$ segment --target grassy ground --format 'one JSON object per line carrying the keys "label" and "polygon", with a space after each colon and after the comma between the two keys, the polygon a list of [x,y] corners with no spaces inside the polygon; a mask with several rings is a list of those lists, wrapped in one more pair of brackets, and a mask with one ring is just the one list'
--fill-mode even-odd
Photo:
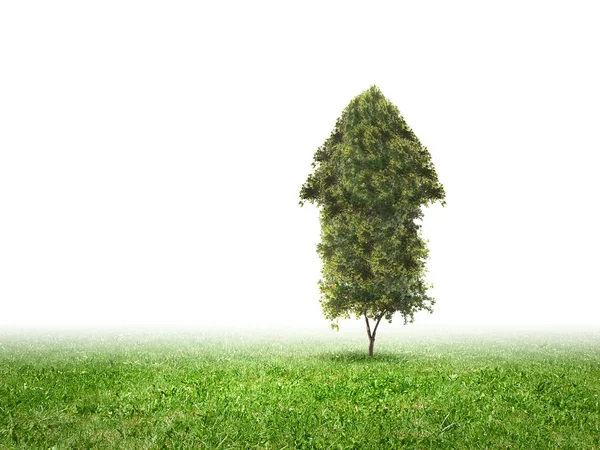
{"label": "grassy ground", "polygon": [[25,337],[0,336],[0,448],[47,449],[114,448],[313,449],[600,449],[600,333],[581,334],[573,338],[528,336],[512,339],[496,336],[452,336],[441,333],[410,334],[381,330],[374,359],[366,358],[367,340],[362,334],[330,334],[309,338],[287,334],[274,336],[180,334],[176,336],[134,335],[65,336],[50,334]]}

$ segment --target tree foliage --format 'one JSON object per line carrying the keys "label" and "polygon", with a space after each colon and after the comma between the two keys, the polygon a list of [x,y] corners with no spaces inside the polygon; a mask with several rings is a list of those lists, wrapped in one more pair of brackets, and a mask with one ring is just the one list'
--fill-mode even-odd
{"label": "tree foliage", "polygon": [[[353,99],[343,112],[330,136],[314,155],[313,173],[309,175],[300,192],[301,205],[309,201],[320,208],[321,241],[317,248],[323,263],[322,278],[319,282],[322,310],[335,327],[339,318],[365,316],[369,338],[373,341],[376,328],[382,318],[391,321],[394,313],[400,313],[406,322],[414,320],[414,312],[424,309],[431,311],[435,300],[427,295],[428,286],[425,276],[428,252],[425,241],[420,234],[420,222],[423,217],[422,207],[437,201],[444,203],[445,192],[439,181],[428,151],[420,142],[401,116],[397,107],[385,98],[379,89],[374,86]],[[370,330],[369,319],[375,321],[375,330]]]}

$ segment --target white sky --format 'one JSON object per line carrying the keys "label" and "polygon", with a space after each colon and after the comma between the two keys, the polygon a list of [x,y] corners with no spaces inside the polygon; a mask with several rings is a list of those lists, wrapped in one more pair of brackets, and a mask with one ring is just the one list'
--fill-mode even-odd
{"label": "white sky", "polygon": [[293,326],[327,325],[320,312],[316,282],[321,270],[315,247],[320,235],[316,209],[298,206],[298,191],[309,173],[313,153],[329,135],[338,116],[352,98],[374,84],[393,102],[430,152],[447,194],[447,207],[429,208],[423,225],[430,242],[429,276],[437,302],[435,313],[416,317],[421,324],[600,324],[598,184],[600,101],[600,29],[594,1],[435,2],[421,1],[317,2],[245,1],[107,1],[1,2],[0,12],[0,325],[204,324],[264,327],[274,323]]}

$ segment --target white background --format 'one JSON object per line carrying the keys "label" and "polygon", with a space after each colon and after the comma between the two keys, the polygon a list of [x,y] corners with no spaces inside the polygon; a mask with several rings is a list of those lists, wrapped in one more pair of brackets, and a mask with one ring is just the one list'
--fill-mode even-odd
{"label": "white background", "polygon": [[320,312],[316,282],[321,269],[315,246],[319,238],[318,214],[313,206],[298,207],[298,195],[315,151],[329,135],[338,116],[352,98],[375,84],[393,102],[430,152],[447,194],[447,206],[428,209],[423,232],[430,241],[429,276],[437,302],[435,314],[419,314],[417,324],[600,324],[598,184],[600,101],[599,17],[592,1],[439,2],[125,1],[1,2],[0,16],[0,325],[85,325],[202,324],[255,327],[327,325]]}

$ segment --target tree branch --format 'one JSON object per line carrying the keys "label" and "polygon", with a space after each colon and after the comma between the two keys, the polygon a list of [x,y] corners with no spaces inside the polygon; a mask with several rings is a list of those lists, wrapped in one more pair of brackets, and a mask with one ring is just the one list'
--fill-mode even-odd
{"label": "tree branch", "polygon": [[366,312],[364,315],[366,324],[366,328],[368,335],[369,339],[372,339],[373,335],[371,334],[371,330],[368,318]]}
{"label": "tree branch", "polygon": [[377,319],[375,326],[373,330],[372,337],[375,338],[376,332],[379,325],[381,321],[385,314],[385,312],[381,314]]}

